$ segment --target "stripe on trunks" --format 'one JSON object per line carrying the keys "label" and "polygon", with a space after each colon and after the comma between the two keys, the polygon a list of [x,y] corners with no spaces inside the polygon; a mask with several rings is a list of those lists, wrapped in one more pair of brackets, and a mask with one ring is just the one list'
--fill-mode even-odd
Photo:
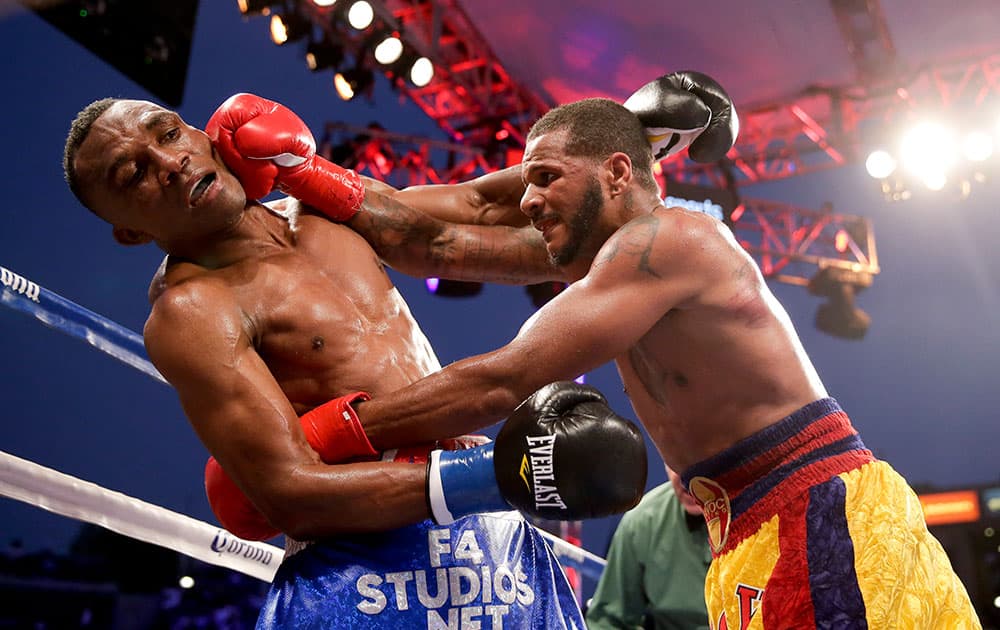
{"label": "stripe on trunks", "polygon": [[780,514],[778,539],[779,557],[767,582],[761,605],[763,628],[792,628],[799,630],[813,627],[814,612],[809,589],[809,569],[806,547],[803,543],[807,535],[806,514],[809,502],[808,495],[802,494],[794,498]]}
{"label": "stripe on trunks", "polygon": [[809,586],[815,611],[815,628],[854,630],[867,630],[865,606],[858,581],[854,561],[855,556],[853,542],[849,533],[846,510],[846,485],[842,478],[835,477],[826,483],[812,487],[809,494],[809,504],[806,516],[808,571]]}
{"label": "stripe on trunks", "polygon": [[789,478],[795,471],[818,461],[847,452],[865,450],[865,446],[858,435],[854,434],[812,451],[784,465],[775,468],[748,488],[737,497],[731,499],[732,520],[736,520],[747,510],[782,482]]}

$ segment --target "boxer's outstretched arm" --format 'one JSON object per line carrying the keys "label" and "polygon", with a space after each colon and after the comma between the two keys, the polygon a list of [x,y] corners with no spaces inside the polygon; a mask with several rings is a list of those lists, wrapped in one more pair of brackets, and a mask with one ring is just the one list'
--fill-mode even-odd
{"label": "boxer's outstretched arm", "polygon": [[385,449],[398,440],[423,440],[437,434],[448,435],[466,432],[468,426],[481,426],[503,420],[526,395],[550,381],[569,380],[623,355],[669,311],[694,302],[711,286],[721,286],[730,267],[719,262],[729,251],[713,222],[662,211],[639,217],[617,231],[602,248],[586,277],[576,282],[534,314],[510,343],[495,351],[459,361],[400,390],[373,398],[358,407],[358,415],[373,446]]}
{"label": "boxer's outstretched arm", "polygon": [[505,169],[486,174],[469,181],[455,184],[419,185],[398,190],[384,183],[362,176],[367,188],[390,196],[398,201],[448,223],[476,225],[502,225],[512,227],[525,227],[531,222],[520,209],[520,201],[525,189],[520,164]]}
{"label": "boxer's outstretched arm", "polygon": [[227,288],[209,281],[192,280],[166,289],[156,300],[144,331],[147,350],[155,365],[178,392],[184,410],[200,439],[271,525],[297,539],[309,539],[351,531],[381,531],[420,521],[428,516],[424,495],[425,465],[364,463],[331,466],[323,464],[304,436],[297,415],[246,335],[241,313]]}
{"label": "boxer's outstretched arm", "polygon": [[518,284],[526,284],[563,279],[563,272],[551,263],[541,234],[531,227],[512,227],[504,225],[475,225],[446,222],[401,201],[405,199],[419,206],[430,206],[444,198],[443,207],[460,208],[462,203],[453,198],[463,196],[461,192],[447,193],[447,187],[433,187],[429,189],[407,191],[389,195],[368,187],[361,209],[346,223],[365,238],[384,261],[405,273],[416,276],[434,276],[458,280]]}

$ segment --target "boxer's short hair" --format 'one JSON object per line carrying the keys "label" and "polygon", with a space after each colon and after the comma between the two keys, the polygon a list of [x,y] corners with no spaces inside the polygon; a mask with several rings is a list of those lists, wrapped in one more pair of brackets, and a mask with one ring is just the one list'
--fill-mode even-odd
{"label": "boxer's short hair", "polygon": [[627,154],[632,162],[634,174],[642,187],[651,190],[658,190],[652,174],[652,152],[644,127],[636,115],[617,102],[603,98],[588,98],[551,109],[533,125],[527,137],[528,142],[544,134],[567,129],[569,134],[564,149],[566,155],[579,156],[601,161],[617,151]]}
{"label": "boxer's short hair", "polygon": [[76,153],[89,134],[93,124],[106,110],[121,99],[115,98],[105,98],[92,102],[79,112],[71,124],[64,148],[63,165],[64,177],[71,191],[81,204],[93,212],[94,211],[81,196],[77,175],[74,164]]}

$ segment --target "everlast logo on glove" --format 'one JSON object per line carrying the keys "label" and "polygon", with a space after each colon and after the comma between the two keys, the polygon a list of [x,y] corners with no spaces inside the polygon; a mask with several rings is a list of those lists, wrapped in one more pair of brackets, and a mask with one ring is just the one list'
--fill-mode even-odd
{"label": "everlast logo on glove", "polygon": [[524,401],[510,416],[497,435],[493,457],[496,483],[504,500],[512,506],[534,517],[555,520],[574,520],[599,517],[622,512],[636,505],[642,496],[645,484],[647,467],[645,442],[637,426],[613,412],[600,392],[593,387],[569,381],[559,381],[541,388]]}
{"label": "everlast logo on glove", "polygon": [[[527,488],[534,498],[535,509],[548,508],[566,509],[566,505],[558,491],[554,474],[553,457],[556,435],[546,435],[544,436],[525,436],[529,451],[522,458],[519,473]],[[530,483],[527,476],[531,477]]]}

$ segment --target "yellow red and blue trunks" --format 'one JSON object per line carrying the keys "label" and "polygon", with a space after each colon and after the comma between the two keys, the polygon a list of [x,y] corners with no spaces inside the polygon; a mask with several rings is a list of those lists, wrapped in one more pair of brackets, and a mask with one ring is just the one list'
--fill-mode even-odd
{"label": "yellow red and blue trunks", "polygon": [[705,597],[713,630],[838,628],[842,629],[981,629],[967,593],[939,542],[928,532],[919,501],[904,479],[885,462],[874,459],[835,400],[826,398],[814,402],[718,454],[687,469],[681,478],[703,505],[714,558],[706,580]]}

